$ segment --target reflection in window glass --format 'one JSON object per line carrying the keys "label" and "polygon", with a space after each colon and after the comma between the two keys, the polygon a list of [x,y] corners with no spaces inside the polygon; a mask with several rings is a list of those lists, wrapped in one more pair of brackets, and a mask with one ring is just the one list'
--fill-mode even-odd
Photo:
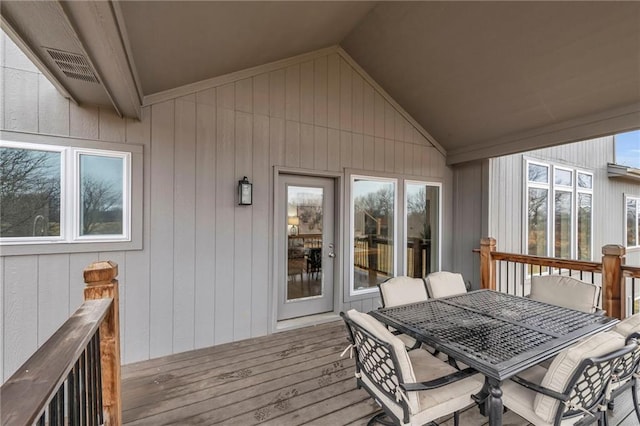
{"label": "reflection in window glass", "polygon": [[395,225],[394,221],[396,206],[396,190],[395,181],[360,178],[354,178],[352,188],[353,212],[352,220],[353,226],[354,261],[352,273],[353,290],[356,291],[374,287],[378,284],[395,275]]}
{"label": "reflection in window glass", "polygon": [[627,199],[627,207],[626,211],[627,221],[627,246],[629,247],[638,245],[637,210],[637,199]]}
{"label": "reflection in window glass", "polygon": [[61,235],[60,222],[61,182],[61,153],[57,152],[37,150],[1,147],[0,152],[0,237],[6,238],[17,237],[48,237]]}
{"label": "reflection in window glass", "polygon": [[555,248],[554,257],[563,258],[567,259],[571,257],[571,203],[572,195],[570,192],[562,191],[556,191],[555,196],[555,215],[554,219],[555,233]]}
{"label": "reflection in window glass", "polygon": [[591,239],[592,217],[592,194],[584,193],[578,193],[578,230],[577,228],[578,236],[578,260],[584,260],[591,261]]}
{"label": "reflection in window glass", "polygon": [[578,173],[578,186],[579,188],[592,189],[593,185],[593,176],[589,174],[582,173]]}
{"label": "reflection in window glass", "polygon": [[528,169],[528,180],[531,182],[548,183],[549,179],[548,174],[549,174],[549,170],[548,166],[530,163]]}
{"label": "reflection in window glass", "polygon": [[306,297],[322,296],[323,292],[322,256],[323,236],[323,208],[324,192],[323,188],[306,186],[292,186],[287,186],[287,220],[286,224],[288,236],[287,267],[288,276],[287,295],[287,301]]}
{"label": "reflection in window glass", "polygon": [[555,171],[554,181],[556,185],[568,186],[572,186],[572,171],[563,169],[556,168]]}
{"label": "reflection in window glass", "polygon": [[79,175],[80,183],[80,235],[123,235],[123,216],[124,196],[123,189],[124,159],[120,157],[80,154],[80,169]]}
{"label": "reflection in window glass", "polygon": [[438,261],[439,200],[439,187],[421,183],[407,183],[406,188],[406,226],[407,230],[406,241],[407,252],[406,257],[407,261],[406,275],[421,278],[436,270]]}
{"label": "reflection in window glass", "polygon": [[548,189],[530,188],[528,196],[528,255],[547,256],[547,234],[548,212]]}

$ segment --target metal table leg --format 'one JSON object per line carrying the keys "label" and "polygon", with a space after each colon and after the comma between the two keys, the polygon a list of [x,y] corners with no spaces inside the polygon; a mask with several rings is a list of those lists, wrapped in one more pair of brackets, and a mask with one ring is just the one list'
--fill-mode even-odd
{"label": "metal table leg", "polygon": [[489,426],[502,426],[503,405],[502,398],[503,393],[501,389],[501,382],[493,379],[489,379],[489,395],[487,400],[489,409]]}

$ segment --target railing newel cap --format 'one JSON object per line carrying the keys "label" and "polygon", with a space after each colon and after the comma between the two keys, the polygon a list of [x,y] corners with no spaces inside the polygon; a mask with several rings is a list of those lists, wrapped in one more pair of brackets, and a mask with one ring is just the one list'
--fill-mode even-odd
{"label": "railing newel cap", "polygon": [[613,244],[609,244],[602,247],[602,254],[604,255],[617,256],[624,256],[626,253],[626,249],[624,246],[620,245]]}
{"label": "railing newel cap", "polygon": [[85,283],[89,285],[110,282],[118,276],[118,264],[112,261],[96,261],[84,269],[83,274]]}

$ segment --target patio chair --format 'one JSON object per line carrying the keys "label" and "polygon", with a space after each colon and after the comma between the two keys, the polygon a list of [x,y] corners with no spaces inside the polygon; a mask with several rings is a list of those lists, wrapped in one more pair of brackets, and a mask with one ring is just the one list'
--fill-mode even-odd
{"label": "patio chair", "polygon": [[556,356],[548,370],[538,365],[527,370],[502,385],[504,406],[536,426],[575,424],[589,424],[596,418],[599,424],[606,424],[606,419],[604,415],[606,391],[613,374],[621,363],[622,358],[637,348],[635,341],[625,346],[625,339],[618,333],[611,331],[592,336],[564,350]]}
{"label": "patio chair", "polygon": [[369,315],[353,310],[341,314],[346,324],[355,353],[357,388],[364,388],[377,403],[382,407],[383,411],[377,414],[369,421],[368,425],[384,421],[383,417],[387,416],[395,425],[423,425],[443,416],[453,413],[455,426],[459,423],[458,411],[472,404],[471,395],[479,392],[483,384],[482,378],[472,369],[459,371],[425,351],[415,351],[407,352],[403,342],[387,330],[385,326]]}
{"label": "patio chair", "polygon": [[[609,390],[608,401],[608,408],[613,411],[615,398],[631,387],[632,393],[632,399],[634,404],[634,408],[639,425],[640,423],[640,409],[637,391],[638,376],[640,364],[640,350],[637,350],[623,358],[621,367],[612,379]],[[627,342],[633,339],[640,340],[640,314],[636,314],[618,323],[618,324],[613,330],[625,337]]]}
{"label": "patio chair", "polygon": [[599,297],[599,287],[593,284],[585,282],[569,276],[553,275],[548,275],[544,276],[533,276],[531,279],[531,289],[529,298],[538,301],[589,313],[595,313],[598,311],[597,304]]}
{"label": "patio chair", "polygon": [[[391,307],[428,300],[426,285],[423,279],[404,276],[391,278],[378,285],[382,303],[382,307]],[[415,339],[409,336],[393,330],[393,333],[399,337],[405,344],[408,350],[416,349],[422,346]]]}
{"label": "patio chair", "polygon": [[438,272],[434,272],[428,275],[425,280],[429,296],[433,298],[438,298],[456,295],[466,293],[467,289],[462,274],[443,271]]}

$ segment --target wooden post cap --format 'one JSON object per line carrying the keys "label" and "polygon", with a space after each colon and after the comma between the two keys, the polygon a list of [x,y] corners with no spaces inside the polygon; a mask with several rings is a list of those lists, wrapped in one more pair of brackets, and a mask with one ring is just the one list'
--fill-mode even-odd
{"label": "wooden post cap", "polygon": [[626,254],[626,250],[624,246],[612,244],[608,245],[606,245],[602,247],[602,255],[619,256],[623,256]]}
{"label": "wooden post cap", "polygon": [[496,239],[491,237],[485,237],[481,238],[480,244],[483,245],[495,246],[496,244]]}
{"label": "wooden post cap", "polygon": [[88,266],[84,270],[84,279],[85,283],[109,282],[116,278],[118,274],[118,267],[117,263],[110,261],[97,261]]}

